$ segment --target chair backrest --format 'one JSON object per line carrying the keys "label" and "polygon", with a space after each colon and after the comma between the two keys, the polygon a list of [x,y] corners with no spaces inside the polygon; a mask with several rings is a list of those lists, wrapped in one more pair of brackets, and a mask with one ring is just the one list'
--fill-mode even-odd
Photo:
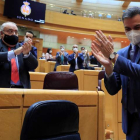
{"label": "chair backrest", "polygon": [[21,134],[20,140],[80,140],[80,136],[78,132],[79,128],[79,113],[78,106],[75,104],[69,101],[61,100],[48,100],[46,101],[41,101],[36,103],[29,107],[29,108],[26,113],[24,120],[22,129]]}
{"label": "chair backrest", "polygon": [[51,72],[49,73],[45,76],[43,89],[54,89],[69,90],[78,90],[78,79],[76,75],[77,74],[75,74],[71,72]]}
{"label": "chair backrest", "polygon": [[104,77],[105,73],[105,71],[103,70],[99,72],[98,79],[98,90],[101,91],[102,90],[101,87],[101,81]]}

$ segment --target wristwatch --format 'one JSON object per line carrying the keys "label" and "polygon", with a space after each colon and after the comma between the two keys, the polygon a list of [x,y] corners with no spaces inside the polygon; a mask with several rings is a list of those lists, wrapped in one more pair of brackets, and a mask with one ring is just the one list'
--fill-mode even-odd
{"label": "wristwatch", "polygon": [[109,58],[110,60],[114,59],[117,53],[116,52],[112,52],[114,53],[111,53]]}

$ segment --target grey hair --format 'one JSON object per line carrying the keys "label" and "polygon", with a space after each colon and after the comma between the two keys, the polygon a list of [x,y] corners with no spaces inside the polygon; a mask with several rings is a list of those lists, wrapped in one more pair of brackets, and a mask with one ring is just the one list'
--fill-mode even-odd
{"label": "grey hair", "polygon": [[132,18],[138,14],[140,15],[140,8],[138,7],[131,7],[133,8],[129,8],[123,13],[122,18],[123,22],[125,18]]}
{"label": "grey hair", "polygon": [[13,22],[8,22],[10,21],[6,22],[1,25],[1,29],[0,30],[3,31],[5,27],[5,26],[10,24],[11,25],[15,25],[17,28],[17,25]]}
{"label": "grey hair", "polygon": [[62,44],[60,47],[61,50],[61,47],[65,48]]}
{"label": "grey hair", "polygon": [[79,46],[75,44],[72,46],[77,46],[77,47]]}

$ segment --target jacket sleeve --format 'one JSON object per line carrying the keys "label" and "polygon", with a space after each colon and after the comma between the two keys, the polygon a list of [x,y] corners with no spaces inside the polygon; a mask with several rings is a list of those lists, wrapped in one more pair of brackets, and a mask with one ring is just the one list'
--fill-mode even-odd
{"label": "jacket sleeve", "polygon": [[107,90],[110,95],[114,95],[118,93],[118,92],[121,88],[121,82],[120,75],[119,74],[114,72],[112,76],[108,78],[105,76],[104,80],[105,86]]}
{"label": "jacket sleeve", "polygon": [[78,58],[78,62],[81,63],[85,62],[84,61],[84,57],[83,54],[79,53],[79,56],[76,58]]}
{"label": "jacket sleeve", "polygon": [[74,54],[72,54],[68,56],[68,60],[69,64],[74,64],[75,63]]}
{"label": "jacket sleeve", "polygon": [[61,59],[60,54],[58,51],[56,54],[56,61],[60,63]]}
{"label": "jacket sleeve", "polygon": [[28,70],[32,70],[37,68],[38,64],[38,62],[34,55],[31,53],[30,53],[29,57],[25,58],[23,58],[24,64]]}
{"label": "jacket sleeve", "polygon": [[31,51],[36,58],[37,58],[37,48],[33,46],[32,51]]}
{"label": "jacket sleeve", "polygon": [[0,52],[0,63],[8,62],[8,52]]}
{"label": "jacket sleeve", "polygon": [[67,52],[64,56],[65,61],[67,61],[69,56],[69,54]]}
{"label": "jacket sleeve", "polygon": [[132,62],[124,57],[120,55],[119,55],[115,64],[114,68],[114,72],[116,72],[123,75],[127,76],[133,79],[139,80],[140,78],[140,64],[137,64]]}

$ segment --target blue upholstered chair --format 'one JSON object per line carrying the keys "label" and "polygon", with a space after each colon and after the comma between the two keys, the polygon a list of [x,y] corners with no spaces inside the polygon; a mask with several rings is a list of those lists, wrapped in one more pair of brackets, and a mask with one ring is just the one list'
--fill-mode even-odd
{"label": "blue upholstered chair", "polygon": [[29,107],[29,108],[26,113],[24,120],[22,129],[21,134],[20,140],[80,140],[80,136],[78,132],[79,128],[79,111],[77,105],[69,101],[61,100],[50,100],[46,101],[42,101],[35,103]]}

